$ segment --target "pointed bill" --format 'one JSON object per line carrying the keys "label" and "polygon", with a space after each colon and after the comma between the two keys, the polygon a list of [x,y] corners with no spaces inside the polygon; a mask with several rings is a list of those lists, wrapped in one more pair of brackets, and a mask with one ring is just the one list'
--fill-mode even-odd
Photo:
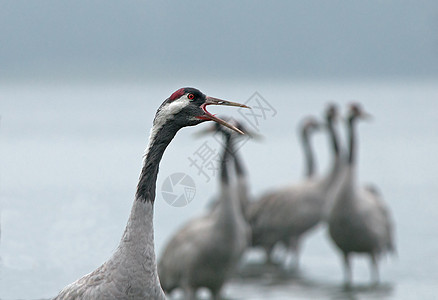
{"label": "pointed bill", "polygon": [[246,105],[234,102],[232,102],[211,97],[206,96],[206,101],[203,103],[201,107],[204,112],[204,115],[198,117],[199,119],[210,120],[214,121],[235,131],[241,134],[245,134],[242,131],[233,125],[221,119],[210,113],[206,110],[206,106],[211,105],[235,106],[237,107],[249,108],[251,107],[246,106]]}

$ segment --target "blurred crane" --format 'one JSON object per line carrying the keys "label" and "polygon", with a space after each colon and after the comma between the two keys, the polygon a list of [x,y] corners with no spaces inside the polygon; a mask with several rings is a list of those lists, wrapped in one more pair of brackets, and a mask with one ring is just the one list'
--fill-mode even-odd
{"label": "blurred crane", "polygon": [[185,295],[185,299],[194,299],[198,288],[206,287],[210,290],[214,299],[219,299],[222,286],[231,275],[248,244],[250,235],[249,228],[243,216],[240,202],[235,190],[231,185],[228,171],[229,157],[233,158],[236,153],[234,148],[235,136],[230,130],[221,127],[220,132],[224,135],[225,142],[221,160],[220,179],[220,196],[215,208],[203,216],[190,221],[172,237],[166,246],[158,264],[158,270],[161,280],[162,286],[166,293],[170,293],[177,288],[183,288]]}
{"label": "blurred crane", "polygon": [[166,148],[180,129],[187,126],[193,126],[208,120],[213,120],[240,132],[242,131],[209,113],[206,109],[206,105],[225,105],[246,107],[243,105],[206,96],[196,89],[190,88],[183,88],[178,90],[162,103],[155,116],[146,152],[134,202],[124,234],[117,249],[110,259],[94,271],[65,287],[55,299],[60,300],[128,299],[132,300],[149,299],[166,299],[159,281],[155,259],[153,225],[153,211],[155,196],[155,190],[159,164]]}
{"label": "blurred crane", "polygon": [[[268,262],[272,262],[272,250],[277,243],[281,242],[289,248],[288,253],[294,253],[295,259],[295,267],[298,267],[299,243],[302,236],[319,223],[324,215],[326,207],[331,201],[332,189],[336,186],[341,173],[342,166],[337,135],[334,128],[334,124],[337,114],[336,106],[330,105],[326,112],[327,126],[329,130],[334,158],[329,172],[325,177],[317,178],[314,173],[314,163],[312,150],[309,140],[309,135],[321,126],[314,118],[307,118],[304,122],[301,130],[302,141],[306,158],[306,179],[299,184],[290,185],[266,194],[258,201],[251,205],[248,218],[251,226],[253,247],[262,246],[266,252]],[[288,262],[288,257],[284,263],[287,268]]]}
{"label": "blurred crane", "polygon": [[351,253],[363,253],[369,255],[371,262],[372,278],[375,282],[379,282],[378,267],[378,259],[381,254],[394,249],[393,240],[393,227],[391,218],[388,209],[376,189],[368,186],[364,188],[359,188],[357,182],[357,164],[356,159],[357,153],[356,134],[355,127],[357,119],[366,119],[369,115],[357,104],[352,104],[349,109],[347,126],[349,138],[349,154],[345,177],[344,177],[339,190],[335,197],[335,203],[333,207],[328,220],[330,237],[341,252],[343,257],[345,272],[345,281],[346,285],[350,285],[352,281],[352,274],[350,260]]}

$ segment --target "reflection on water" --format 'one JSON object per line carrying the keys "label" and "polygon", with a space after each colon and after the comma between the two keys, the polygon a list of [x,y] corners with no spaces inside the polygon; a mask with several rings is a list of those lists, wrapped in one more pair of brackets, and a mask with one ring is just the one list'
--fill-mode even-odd
{"label": "reflection on water", "polygon": [[[229,285],[229,295],[236,295],[236,297],[229,297],[229,299],[267,299],[262,295],[275,295],[275,299],[353,299],[351,300],[360,299],[389,299],[393,293],[394,289],[393,284],[385,282],[377,284],[355,284],[349,287],[336,282],[317,280],[311,277],[303,271],[296,270],[286,271],[281,267],[274,265],[255,264],[245,265]],[[244,291],[248,288],[248,292]]]}

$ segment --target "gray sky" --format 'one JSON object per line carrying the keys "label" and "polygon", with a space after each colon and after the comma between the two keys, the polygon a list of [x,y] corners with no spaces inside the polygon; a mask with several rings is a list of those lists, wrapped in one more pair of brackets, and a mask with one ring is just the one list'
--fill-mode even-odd
{"label": "gray sky", "polygon": [[43,77],[51,78],[86,77],[177,77],[181,76],[248,77],[356,78],[367,77],[434,77],[438,75],[438,1],[371,1],[229,1],[100,1],[78,0],[73,1],[47,0],[32,1],[8,0],[0,2],[0,79]]}

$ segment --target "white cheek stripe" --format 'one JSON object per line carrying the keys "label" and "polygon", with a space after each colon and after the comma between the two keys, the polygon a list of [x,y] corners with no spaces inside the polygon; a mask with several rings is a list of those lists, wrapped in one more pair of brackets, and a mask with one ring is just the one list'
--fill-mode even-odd
{"label": "white cheek stripe", "polygon": [[155,117],[153,126],[151,129],[149,140],[149,144],[144,153],[144,159],[149,151],[150,146],[154,140],[156,135],[162,126],[175,115],[181,111],[185,106],[189,105],[190,101],[187,97],[187,95],[184,95],[178,99],[173,101],[170,103],[163,106]]}
{"label": "white cheek stripe", "polygon": [[155,119],[154,127],[156,126],[160,128],[161,128],[163,124],[171,118],[182,110],[185,106],[189,105],[189,100],[186,95],[185,95],[180,98],[176,100],[175,100],[161,108],[161,109]]}

